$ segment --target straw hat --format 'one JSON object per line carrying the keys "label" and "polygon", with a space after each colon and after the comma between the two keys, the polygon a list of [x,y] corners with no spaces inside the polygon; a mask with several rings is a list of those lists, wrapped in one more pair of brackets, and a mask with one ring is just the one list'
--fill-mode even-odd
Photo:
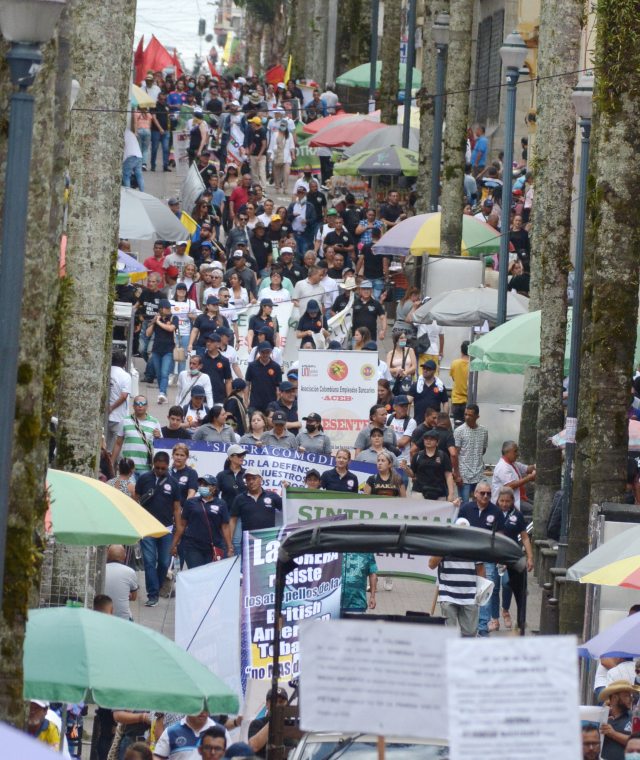
{"label": "straw hat", "polygon": [[609,699],[609,697],[615,694],[627,692],[639,692],[640,690],[628,681],[624,680],[619,680],[613,682],[601,691],[598,698],[601,703]]}

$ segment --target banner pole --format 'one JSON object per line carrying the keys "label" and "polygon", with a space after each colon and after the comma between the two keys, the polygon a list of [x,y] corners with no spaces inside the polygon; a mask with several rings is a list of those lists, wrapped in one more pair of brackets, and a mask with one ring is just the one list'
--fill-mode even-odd
{"label": "banner pole", "polygon": [[378,760],[385,760],[385,740],[384,736],[379,736],[377,740]]}

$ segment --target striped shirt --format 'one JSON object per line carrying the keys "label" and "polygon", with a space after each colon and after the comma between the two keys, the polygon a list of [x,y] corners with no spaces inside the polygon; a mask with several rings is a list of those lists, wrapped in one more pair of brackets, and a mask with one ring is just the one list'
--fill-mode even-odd
{"label": "striped shirt", "polygon": [[443,558],[438,567],[438,600],[464,606],[475,604],[476,584],[476,563],[472,561]]}
{"label": "striped shirt", "polygon": [[455,445],[459,450],[459,470],[464,484],[477,484],[484,475],[484,465],[483,456],[488,444],[488,429],[480,425],[470,428],[466,423],[455,429],[454,434]]}
{"label": "striped shirt", "polygon": [[[121,451],[121,458],[130,458],[134,461],[136,473],[146,472],[151,469],[149,462],[148,450],[144,440],[140,435],[134,423],[133,416],[129,415],[121,424],[117,434],[124,438]],[[151,415],[147,414],[146,418],[138,420],[138,424],[143,432],[144,436],[149,443],[152,451],[154,438],[153,434],[154,430],[161,430],[159,422],[156,418]]]}

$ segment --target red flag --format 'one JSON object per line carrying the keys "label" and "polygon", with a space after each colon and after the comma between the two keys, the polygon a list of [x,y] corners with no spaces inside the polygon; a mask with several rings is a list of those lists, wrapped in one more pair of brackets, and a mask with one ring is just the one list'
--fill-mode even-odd
{"label": "red flag", "polygon": [[209,56],[208,55],[207,60],[207,61],[210,71],[212,77],[220,78],[220,74],[218,73],[214,63],[213,62]]}
{"label": "red flag", "polygon": [[146,70],[161,71],[165,68],[175,66],[174,58],[162,44],[157,39],[153,34],[151,40],[144,53],[144,64]]}
{"label": "red flag", "polygon": [[135,72],[134,77],[134,82],[138,85],[142,82],[146,73],[144,69],[144,34],[140,39],[134,54],[134,68]]}
{"label": "red flag", "polygon": [[173,58],[173,62],[175,70],[175,80],[182,76],[183,72],[180,65],[178,56],[176,48],[174,49]]}
{"label": "red flag", "polygon": [[267,70],[265,74],[265,81],[269,84],[271,84],[275,86],[279,83],[285,81],[285,68],[281,65],[276,65]]}

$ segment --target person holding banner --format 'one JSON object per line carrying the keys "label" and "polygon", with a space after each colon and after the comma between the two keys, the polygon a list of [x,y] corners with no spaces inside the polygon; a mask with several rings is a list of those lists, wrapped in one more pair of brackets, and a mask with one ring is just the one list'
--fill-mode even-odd
{"label": "person holding banner", "polygon": [[173,557],[177,554],[179,545],[188,569],[198,567],[233,555],[232,535],[229,524],[230,520],[227,505],[218,497],[217,479],[212,475],[199,476],[197,497],[188,499],[183,505],[179,520],[177,521],[171,550]]}
{"label": "person holding banner", "polygon": [[356,475],[347,468],[351,459],[351,453],[349,449],[341,448],[336,451],[335,460],[335,467],[322,473],[320,481],[320,487],[325,490],[358,493],[358,479]]}
{"label": "person holding banner", "polygon": [[377,470],[376,474],[369,477],[363,487],[364,493],[370,495],[398,497],[406,498],[406,488],[402,481],[402,477],[393,470],[393,456],[390,452],[383,450],[378,454],[376,462]]}

